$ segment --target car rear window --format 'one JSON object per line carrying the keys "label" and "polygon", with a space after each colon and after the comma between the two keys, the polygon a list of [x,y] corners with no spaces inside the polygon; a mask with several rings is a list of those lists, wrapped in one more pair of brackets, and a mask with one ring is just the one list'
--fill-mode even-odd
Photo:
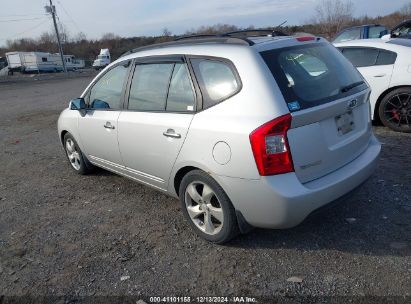
{"label": "car rear window", "polygon": [[[367,87],[366,83],[360,84],[363,80],[362,76],[359,73],[340,52],[328,43],[315,43],[279,49],[275,49],[261,52],[261,55],[271,72],[280,88],[283,95],[288,106],[291,111],[310,108],[316,106],[359,92]],[[353,84],[359,84],[354,86],[349,90],[342,90]]]}

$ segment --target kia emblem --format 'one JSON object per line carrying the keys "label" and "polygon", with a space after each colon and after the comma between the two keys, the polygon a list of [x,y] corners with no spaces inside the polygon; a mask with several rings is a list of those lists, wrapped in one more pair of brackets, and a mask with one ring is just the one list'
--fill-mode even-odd
{"label": "kia emblem", "polygon": [[358,100],[356,99],[351,100],[348,104],[348,107],[351,109],[355,108],[358,104]]}

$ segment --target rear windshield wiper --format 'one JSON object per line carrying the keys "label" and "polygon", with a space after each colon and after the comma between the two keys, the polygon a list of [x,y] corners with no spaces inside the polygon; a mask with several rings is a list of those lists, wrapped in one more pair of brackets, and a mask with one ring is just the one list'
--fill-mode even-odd
{"label": "rear windshield wiper", "polygon": [[364,81],[359,81],[354,83],[353,83],[342,88],[341,91],[343,93],[345,93],[351,90],[356,87],[361,85],[365,83]]}

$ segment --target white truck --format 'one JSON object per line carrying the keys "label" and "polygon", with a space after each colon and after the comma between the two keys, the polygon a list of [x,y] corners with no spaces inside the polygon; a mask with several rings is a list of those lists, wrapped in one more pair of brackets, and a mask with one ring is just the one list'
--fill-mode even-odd
{"label": "white truck", "polygon": [[[38,72],[58,72],[63,70],[63,67],[60,55],[59,53],[54,54],[43,52],[8,52],[6,54],[9,70],[12,74],[15,70],[23,73]],[[81,68],[84,68],[85,64],[83,60],[76,59],[73,55],[64,55],[64,59],[66,64],[67,70],[73,70]]]}
{"label": "white truck", "polygon": [[102,49],[101,48],[100,53],[94,61],[92,66],[97,70],[102,69],[111,63],[111,58],[110,54],[109,49]]}

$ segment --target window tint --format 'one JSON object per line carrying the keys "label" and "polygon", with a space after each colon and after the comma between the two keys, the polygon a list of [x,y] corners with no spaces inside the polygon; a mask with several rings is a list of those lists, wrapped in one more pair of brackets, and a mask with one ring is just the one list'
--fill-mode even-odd
{"label": "window tint", "polygon": [[387,34],[387,29],[383,26],[371,26],[369,29],[369,33],[368,38],[372,39],[373,38],[380,38],[384,35]]}
{"label": "window tint", "polygon": [[169,111],[194,111],[195,107],[195,97],[193,89],[188,70],[186,64],[180,63],[176,63],[174,69],[172,79],[170,85],[167,101],[166,110]]}
{"label": "window tint", "polygon": [[361,28],[357,28],[353,29],[347,30],[343,32],[334,39],[333,43],[335,43],[353,40],[362,38],[361,37]]}
{"label": "window tint", "polygon": [[380,50],[379,55],[377,60],[376,65],[391,65],[395,63],[397,56],[398,55],[394,52],[389,51],[385,50]]}
{"label": "window tint", "polygon": [[96,83],[91,90],[90,95],[90,108],[99,109],[117,109],[121,108],[121,98],[123,86],[127,73],[128,65],[120,65],[113,68],[104,74]]}
{"label": "window tint", "polygon": [[207,108],[235,94],[240,89],[240,85],[233,71],[228,64],[221,61],[206,59],[193,59],[192,62],[196,75],[202,88],[203,98],[204,103],[203,107]]}
{"label": "window tint", "polygon": [[363,67],[372,66],[376,64],[377,58],[379,53],[378,49],[357,47],[359,48],[345,48],[343,51],[344,56],[356,67]]}
{"label": "window tint", "polygon": [[352,90],[344,93],[341,89],[347,86],[362,81],[362,77],[356,69],[346,61],[342,54],[332,46],[326,43],[316,43],[299,46],[270,50],[261,52],[262,57],[273,75],[290,109],[294,110],[305,109],[329,102],[360,91],[364,89],[366,85],[357,86]]}
{"label": "window tint", "polygon": [[344,56],[349,60],[350,60],[355,67],[366,67],[378,65],[387,65],[394,64],[397,57],[397,54],[393,52],[385,50],[373,48],[357,47],[353,48],[344,48],[343,51]]}
{"label": "window tint", "polygon": [[129,103],[128,107],[130,110],[149,111],[165,111],[167,95],[170,79],[174,65],[173,63],[159,63],[157,64],[144,64],[136,65],[130,90]]}

